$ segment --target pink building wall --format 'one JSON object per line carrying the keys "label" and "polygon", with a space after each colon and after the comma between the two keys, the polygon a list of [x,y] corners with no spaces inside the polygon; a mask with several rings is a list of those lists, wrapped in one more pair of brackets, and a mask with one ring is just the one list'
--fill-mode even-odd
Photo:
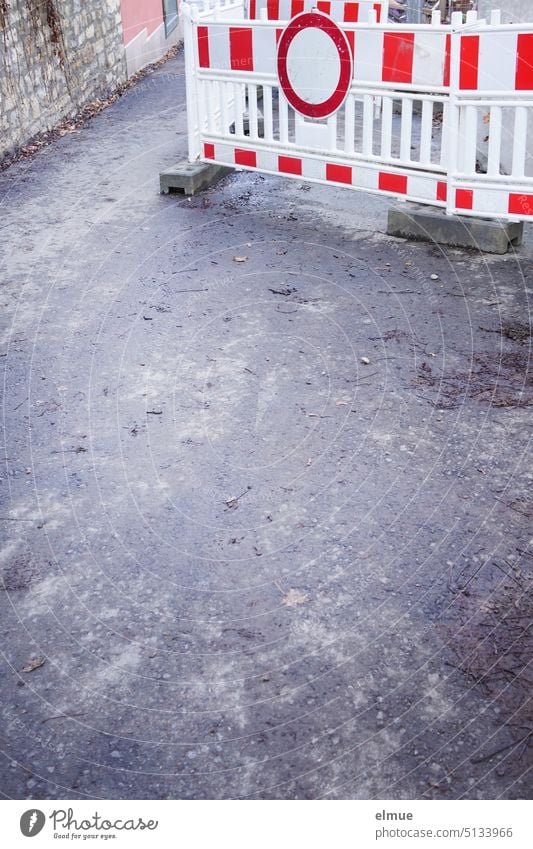
{"label": "pink building wall", "polygon": [[127,74],[130,76],[146,65],[159,59],[175,44],[181,39],[181,22],[178,16],[178,26],[166,35],[163,8],[163,0],[121,0],[121,11],[123,30],[123,38],[126,55]]}
{"label": "pink building wall", "polygon": [[163,7],[162,0],[121,0],[121,9],[124,38],[124,43],[127,44],[143,30],[146,28],[149,36],[163,21]]}

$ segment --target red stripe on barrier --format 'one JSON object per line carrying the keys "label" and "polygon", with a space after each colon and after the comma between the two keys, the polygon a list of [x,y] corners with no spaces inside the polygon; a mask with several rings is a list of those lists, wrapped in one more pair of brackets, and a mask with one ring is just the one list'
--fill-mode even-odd
{"label": "red stripe on barrier", "polygon": [[382,8],[380,4],[375,2],[374,7],[375,12],[376,10],[377,22],[379,23],[381,19],[381,14]]}
{"label": "red stripe on barrier", "polygon": [[292,0],[291,5],[291,18],[303,12],[305,8],[305,4],[304,0]]}
{"label": "red stripe on barrier", "polygon": [[344,33],[348,41],[353,59],[355,59],[355,32],[351,31],[345,31]]}
{"label": "red stripe on barrier", "polygon": [[352,184],[352,169],[350,166],[346,166],[326,163],[326,179],[329,181],[337,182],[350,185]]}
{"label": "red stripe on barrier", "polygon": [[267,0],[267,18],[270,20],[279,20],[279,0]]}
{"label": "red stripe on barrier", "polygon": [[457,208],[462,209],[466,209],[473,210],[473,190],[465,189],[457,189],[455,195],[455,204]]}
{"label": "red stripe on barrier", "polygon": [[276,44],[278,43],[283,31],[282,29],[276,29],[275,32],[275,36]]}
{"label": "red stripe on barrier", "polygon": [[215,159],[215,148],[214,144],[210,143],[204,143],[204,158],[207,159]]}
{"label": "red stripe on barrier", "polygon": [[443,86],[449,86],[450,84],[451,52],[451,34],[448,33],[446,36],[445,49],[445,57],[443,73]]}
{"label": "red stripe on barrier", "polygon": [[405,194],[407,193],[407,176],[398,174],[394,174],[386,172],[379,172],[378,188],[383,191],[394,192],[394,193]]}
{"label": "red stripe on barrier", "polygon": [[253,43],[252,28],[248,28],[238,27],[239,28],[229,27],[230,54],[230,66],[232,70],[249,71],[253,71]]}
{"label": "red stripe on barrier", "polygon": [[240,149],[234,149],[234,160],[237,165],[249,166],[253,167],[257,167],[257,159],[255,151]]}
{"label": "red stripe on barrier", "polygon": [[354,2],[352,3],[348,2],[344,4],[344,22],[350,22],[357,23],[359,18],[359,2]]}
{"label": "red stripe on barrier", "polygon": [[323,0],[319,0],[319,2],[317,2],[317,9],[322,12],[328,15],[332,14],[331,13],[331,2],[323,2]]}
{"label": "red stripe on barrier", "polygon": [[447,200],[447,182],[438,181],[437,183],[436,200],[446,202]]}
{"label": "red stripe on barrier", "polygon": [[533,216],[533,195],[510,193],[509,198],[509,206],[508,210],[510,214],[516,214],[522,216]]}
{"label": "red stripe on barrier", "polygon": [[533,34],[529,33],[525,34],[518,34],[517,43],[517,58],[515,86],[516,90],[533,90]]}
{"label": "red stripe on barrier", "polygon": [[249,16],[253,21],[256,17],[256,0],[250,0],[249,12]]}
{"label": "red stripe on barrier", "polygon": [[302,175],[302,160],[299,158],[284,156],[278,156],[278,169],[280,172],[297,175]]}
{"label": "red stripe on barrier", "polygon": [[463,90],[477,90],[478,85],[479,47],[479,36],[462,36],[460,47],[460,63],[459,88]]}
{"label": "red stripe on barrier", "polygon": [[414,33],[397,33],[385,32],[383,42],[383,56],[382,81],[387,82],[412,83],[413,60],[414,50]]}
{"label": "red stripe on barrier", "polygon": [[208,27],[203,26],[199,26],[197,31],[198,51],[198,59],[200,67],[208,68],[210,67],[209,44]]}

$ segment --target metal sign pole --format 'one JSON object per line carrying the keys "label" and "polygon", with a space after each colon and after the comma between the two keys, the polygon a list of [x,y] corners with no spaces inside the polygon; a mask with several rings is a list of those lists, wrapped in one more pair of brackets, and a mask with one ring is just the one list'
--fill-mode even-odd
{"label": "metal sign pole", "polygon": [[407,0],[406,7],[406,23],[423,23],[423,11],[425,3],[425,0]]}

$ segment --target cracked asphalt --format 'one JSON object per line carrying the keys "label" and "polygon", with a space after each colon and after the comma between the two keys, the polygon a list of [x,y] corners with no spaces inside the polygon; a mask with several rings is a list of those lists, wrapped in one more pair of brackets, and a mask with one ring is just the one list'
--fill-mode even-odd
{"label": "cracked asphalt", "polygon": [[531,790],[529,749],[514,744],[512,714],[457,662],[457,646],[469,646],[469,580],[481,580],[482,604],[497,598],[505,578],[491,569],[503,560],[523,576],[530,570],[529,336],[501,332],[528,322],[532,268],[527,249],[503,258],[412,244],[384,236],[388,200],[241,171],[194,198],[158,194],[158,172],[186,155],[183,61],[181,54],[141,82],[86,126],[0,174],[2,297],[3,430],[1,643],[2,731],[1,791],[5,797],[42,799],[247,798],[458,799],[527,798]]}

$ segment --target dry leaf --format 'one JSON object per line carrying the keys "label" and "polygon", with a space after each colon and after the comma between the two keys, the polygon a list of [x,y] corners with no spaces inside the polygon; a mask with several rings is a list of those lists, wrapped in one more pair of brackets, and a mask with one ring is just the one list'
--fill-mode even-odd
{"label": "dry leaf", "polygon": [[282,603],[286,606],[292,608],[305,603],[310,599],[306,594],[299,590],[295,589],[290,589],[284,597],[283,596]]}
{"label": "dry leaf", "polygon": [[228,499],[225,501],[226,504],[229,509],[235,509],[237,508],[239,503],[237,497],[233,497]]}
{"label": "dry leaf", "polygon": [[234,256],[233,259],[233,261],[240,263],[246,262],[248,258],[247,256]]}
{"label": "dry leaf", "polygon": [[31,660],[20,670],[24,673],[28,673],[33,671],[43,666],[45,662],[45,657],[38,657],[40,658],[35,658]]}
{"label": "dry leaf", "polygon": [[336,402],[336,406],[347,406],[348,404],[349,403],[345,400],[337,400]]}
{"label": "dry leaf", "polygon": [[368,357],[364,356],[362,357],[361,358],[361,363],[366,365],[370,364],[370,361]]}

